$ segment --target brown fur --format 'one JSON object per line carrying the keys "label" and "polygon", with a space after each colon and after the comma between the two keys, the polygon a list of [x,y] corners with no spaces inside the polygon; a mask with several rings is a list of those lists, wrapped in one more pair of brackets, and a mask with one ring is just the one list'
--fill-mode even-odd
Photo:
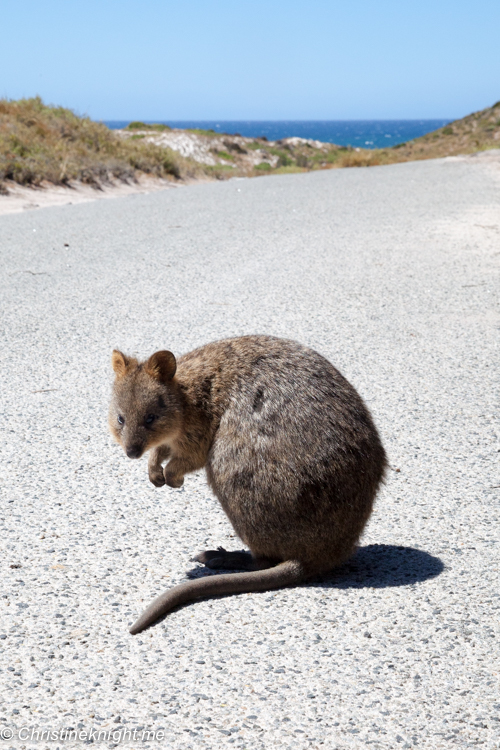
{"label": "brown fur", "polygon": [[[205,466],[208,481],[239,537],[249,547],[251,554],[216,551],[203,552],[197,559],[212,568],[245,569],[249,572],[199,579],[176,587],[157,599],[130,631],[139,632],[175,606],[199,597],[239,591],[266,590],[291,584],[339,565],[351,555],[372,510],[373,501],[385,470],[386,456],[369,412],[356,391],[331,364],[319,354],[295,342],[264,336],[248,336],[211,343],[175,360],[171,352],[157,352],[144,364],[115,351],[112,361],[116,376],[109,418],[112,433],[130,457],[139,457],[149,449],[149,479],[157,486],[181,487],[184,475]],[[117,424],[120,415],[125,424]]]}

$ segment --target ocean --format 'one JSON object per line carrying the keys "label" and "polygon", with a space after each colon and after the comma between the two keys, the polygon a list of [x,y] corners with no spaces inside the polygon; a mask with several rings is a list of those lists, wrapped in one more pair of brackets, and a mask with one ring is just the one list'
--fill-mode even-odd
{"label": "ocean", "polygon": [[[421,120],[393,120],[281,121],[161,121],[161,123],[176,128],[188,129],[189,128],[212,129],[217,132],[240,135],[254,138],[264,136],[269,140],[278,140],[283,138],[297,136],[340,145],[367,148],[382,148],[396,145],[418,137],[442,127],[451,121],[446,119],[432,120],[425,119]],[[129,121],[103,121],[111,130],[125,127]]]}

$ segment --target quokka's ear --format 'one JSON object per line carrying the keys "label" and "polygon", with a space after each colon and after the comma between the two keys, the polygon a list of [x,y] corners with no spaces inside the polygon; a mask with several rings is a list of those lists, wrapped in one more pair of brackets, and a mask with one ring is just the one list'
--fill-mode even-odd
{"label": "quokka's ear", "polygon": [[149,358],[145,365],[145,371],[152,377],[161,382],[166,382],[174,377],[176,370],[176,359],[172,352],[168,351],[158,351]]}
{"label": "quokka's ear", "polygon": [[131,363],[131,359],[118,350],[113,350],[112,355],[112,366],[114,371],[118,377],[123,377],[125,374]]}

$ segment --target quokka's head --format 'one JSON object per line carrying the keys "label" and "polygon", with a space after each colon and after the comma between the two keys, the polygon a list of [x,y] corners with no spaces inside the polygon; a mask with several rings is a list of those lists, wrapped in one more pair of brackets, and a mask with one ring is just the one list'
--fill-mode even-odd
{"label": "quokka's head", "polygon": [[134,358],[129,357],[114,349],[112,356],[112,365],[116,375],[109,412],[109,424],[111,432],[116,441],[121,444],[129,458],[139,458],[149,449],[163,442],[170,437],[174,437],[179,428],[182,414],[182,407],[174,377],[176,370],[176,359],[170,351],[160,351],[153,354],[145,363],[140,363]]}

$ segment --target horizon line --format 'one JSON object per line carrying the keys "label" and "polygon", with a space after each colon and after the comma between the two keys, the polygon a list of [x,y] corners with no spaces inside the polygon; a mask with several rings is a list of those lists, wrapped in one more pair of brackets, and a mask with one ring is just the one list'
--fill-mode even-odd
{"label": "horizon line", "polygon": [[281,119],[264,119],[242,118],[223,119],[221,118],[168,118],[163,120],[157,119],[127,118],[123,117],[121,118],[116,117],[112,118],[97,118],[102,122],[106,121],[111,122],[121,122],[125,121],[130,122],[138,121],[147,124],[152,123],[152,124],[170,121],[171,122],[236,122],[371,122],[375,121],[384,122],[399,122],[404,121],[409,122],[418,121],[451,120],[456,118],[445,117],[393,118],[350,118],[328,119],[314,119],[310,118],[304,119],[295,119],[291,118]]}

